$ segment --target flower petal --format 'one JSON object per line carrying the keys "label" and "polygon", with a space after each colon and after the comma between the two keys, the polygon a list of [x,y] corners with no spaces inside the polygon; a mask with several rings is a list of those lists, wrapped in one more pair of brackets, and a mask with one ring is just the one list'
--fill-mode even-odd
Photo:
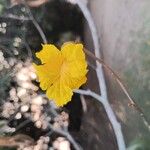
{"label": "flower petal", "polygon": [[83,76],[85,76],[88,71],[86,68],[87,68],[87,64],[84,59],[84,61],[75,60],[77,61],[73,61],[69,63],[68,64],[68,73],[71,77],[75,78],[79,78]]}
{"label": "flower petal", "polygon": [[85,60],[85,55],[83,51],[83,45],[81,44],[76,44],[72,42],[68,42],[62,45],[64,46],[61,47],[61,51],[64,58],[66,58],[67,61],[81,60]]}
{"label": "flower petal", "polygon": [[60,66],[56,64],[58,63],[53,64],[47,63],[48,64],[39,65],[33,64],[35,69],[36,69],[37,75],[39,79],[41,89],[44,90],[46,90],[50,85],[54,83],[57,78],[59,78],[59,68]]}
{"label": "flower petal", "polygon": [[76,78],[68,77],[65,79],[64,80],[65,84],[69,86],[71,89],[77,89],[87,81],[87,80],[86,76],[82,76],[84,77]]}
{"label": "flower petal", "polygon": [[59,58],[61,54],[61,53],[54,45],[50,44],[49,44],[42,45],[43,49],[39,52],[36,53],[36,57],[40,59],[42,63],[43,64],[48,62],[52,60],[59,59]]}
{"label": "flower petal", "polygon": [[74,89],[78,89],[81,85],[85,83],[87,79],[86,77],[87,69],[87,64],[85,59],[85,55],[83,49],[83,45],[81,44],[77,44],[70,42],[68,42],[63,45],[60,52],[54,45],[49,44],[43,45],[43,49],[35,55],[40,59],[41,59],[42,65],[36,66],[38,65],[34,65],[38,75],[40,83],[40,87],[44,90],[47,90],[45,94],[49,97],[47,98],[54,100],[57,106],[62,106],[71,100],[71,98],[73,94],[72,90]]}
{"label": "flower petal", "polygon": [[54,100],[57,106],[62,106],[69,102],[70,100],[71,102],[71,98],[73,94],[72,90],[62,82],[60,81],[56,81],[58,82],[55,82],[52,86],[48,88],[46,94],[50,100],[51,99]]}

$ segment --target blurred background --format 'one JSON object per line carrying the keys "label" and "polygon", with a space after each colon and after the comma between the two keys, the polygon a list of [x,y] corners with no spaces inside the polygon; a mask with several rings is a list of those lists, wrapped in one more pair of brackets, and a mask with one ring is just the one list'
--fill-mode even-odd
{"label": "blurred background", "polygon": [[[44,40],[41,36],[40,29],[44,33],[48,43],[56,44],[59,48],[65,41],[78,41],[83,42],[86,48],[94,52],[93,44],[90,30],[84,17],[75,0],[0,0],[0,109],[1,113],[0,130],[1,137],[0,138],[0,150],[7,149],[13,149],[28,150],[32,149],[37,150],[42,150],[53,149],[64,150],[75,149],[68,139],[59,133],[53,132],[48,128],[50,124],[55,127],[62,128],[66,127],[75,140],[86,150],[108,150],[118,150],[114,133],[105,111],[102,105],[90,97],[86,96],[84,100],[77,94],[74,95],[72,101],[62,108],[58,109],[53,106],[47,99],[39,87],[34,69],[32,67],[33,62],[40,63],[35,57],[35,52],[39,51]],[[102,54],[105,61],[121,78],[127,87],[130,94],[140,107],[150,123],[150,74],[150,15],[149,11],[150,5],[150,1],[146,0],[141,1],[127,0],[120,1],[120,0],[113,1],[107,0],[83,0],[84,4],[88,6],[92,15],[98,31]],[[104,70],[109,98],[109,100],[118,120],[121,124],[126,145],[128,150],[150,150],[150,132],[144,124],[142,119],[138,113],[129,104],[128,100],[114,79],[108,71]],[[98,93],[100,91],[98,87],[96,75],[95,71],[89,66],[88,79],[87,83],[83,88],[89,88]],[[34,144],[28,143],[24,145],[24,140],[29,141],[35,141]],[[13,139],[14,145],[7,142]],[[18,139],[22,146],[18,145]],[[87,59],[92,63],[94,61]]]}

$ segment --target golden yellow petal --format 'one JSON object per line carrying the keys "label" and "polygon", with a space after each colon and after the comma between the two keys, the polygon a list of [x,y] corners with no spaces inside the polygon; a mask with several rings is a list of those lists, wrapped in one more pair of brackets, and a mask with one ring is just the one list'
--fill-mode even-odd
{"label": "golden yellow petal", "polygon": [[79,78],[85,76],[88,71],[86,68],[87,68],[87,64],[85,60],[80,61],[78,60],[74,61],[73,61],[69,63],[68,64],[68,72],[69,76],[73,77],[74,78]]}
{"label": "golden yellow petal", "polygon": [[55,65],[51,64],[47,63],[49,64],[38,65],[34,64],[33,65],[36,71],[38,78],[39,78],[40,86],[42,90],[46,90],[51,84],[53,84],[58,77],[59,67],[56,62]]}
{"label": "golden yellow petal", "polygon": [[81,44],[77,44],[69,42],[67,43],[65,43],[62,47],[62,52],[61,50],[63,57],[64,57],[66,62],[65,63],[65,71],[64,69],[63,73],[61,77],[63,81],[64,80],[66,84],[67,85],[72,89],[78,88],[83,84],[85,83],[87,79],[86,78],[86,74],[88,70],[87,69],[87,64],[85,59],[85,55],[83,51],[83,45]]}
{"label": "golden yellow petal", "polygon": [[86,79],[87,68],[87,64],[85,59],[85,55],[83,49],[83,45],[81,44],[77,44],[69,42],[63,45],[60,52],[54,45],[49,44],[43,45],[43,49],[40,52],[36,53],[36,56],[41,59],[42,65],[36,66],[38,65],[34,65],[35,68],[40,82],[40,86],[43,90],[47,90],[45,94],[49,97],[47,98],[54,100],[57,106],[62,106],[71,100],[71,98],[73,94],[72,90],[75,89],[79,88],[80,86],[86,82],[87,78]]}
{"label": "golden yellow petal", "polygon": [[65,84],[69,86],[72,90],[75,89],[77,89],[87,81],[87,80],[86,76],[82,76],[84,77],[76,78],[68,77],[65,79],[64,80]]}
{"label": "golden yellow petal", "polygon": [[56,82],[52,85],[52,86],[48,88],[46,94],[50,100],[51,99],[54,100],[57,106],[62,106],[69,102],[70,100],[71,102],[71,98],[73,94],[72,90],[68,87],[62,82],[60,80]]}
{"label": "golden yellow petal", "polygon": [[43,47],[41,51],[36,53],[36,57],[40,59],[42,63],[43,64],[49,62],[49,61],[59,59],[60,56],[61,58],[61,53],[54,45],[50,44],[45,44],[41,46]]}
{"label": "golden yellow petal", "polygon": [[84,59],[85,61],[85,55],[83,51],[83,45],[81,44],[76,44],[72,42],[68,42],[64,44],[63,45],[61,48],[61,52],[63,56],[67,61],[82,60]]}

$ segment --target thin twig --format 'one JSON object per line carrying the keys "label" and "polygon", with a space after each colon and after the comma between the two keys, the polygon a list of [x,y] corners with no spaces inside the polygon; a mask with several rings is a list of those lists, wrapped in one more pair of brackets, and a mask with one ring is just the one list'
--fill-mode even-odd
{"label": "thin twig", "polygon": [[[114,131],[114,132],[116,136],[117,141],[118,139],[117,143],[118,141],[118,147],[120,150],[124,150],[125,146],[122,140],[123,136],[121,131],[120,133],[121,127],[121,126],[119,122],[118,122],[114,113],[108,102],[109,101],[105,99],[101,96],[90,90],[74,90],[74,92],[80,94],[90,96],[94,98],[99,101],[99,102],[103,104],[105,110],[109,119],[112,124]],[[117,121],[114,121],[115,120]]]}
{"label": "thin twig", "polygon": [[37,22],[33,16],[31,11],[26,1],[24,0],[22,0],[23,4],[24,4],[27,11],[28,11],[29,17],[34,25],[38,31],[42,39],[44,44],[47,44],[47,40],[45,35],[39,24]]}
{"label": "thin twig", "polygon": [[30,21],[30,18],[26,17],[19,16],[11,14],[6,14],[8,15],[1,15],[0,18],[10,19],[24,21]]}
{"label": "thin twig", "polygon": [[137,113],[138,111],[143,120],[145,125],[147,126],[150,131],[150,125],[147,118],[146,117],[142,110],[135,101],[135,100],[132,99],[126,87],[123,82],[122,82],[120,78],[113,70],[110,66],[105,63],[102,59],[98,58],[92,53],[88,50],[86,49],[84,49],[85,53],[89,56],[95,60],[96,60],[100,63],[112,74],[114,78],[120,86],[123,91],[129,100],[130,102],[130,106],[131,106],[136,109]]}
{"label": "thin twig", "polygon": [[33,58],[32,53],[32,51],[29,45],[25,39],[24,39],[23,43],[25,46],[28,53],[28,56],[31,60]]}
{"label": "thin twig", "polygon": [[16,132],[27,125],[28,124],[32,122],[30,119],[28,119],[22,122],[15,128],[15,132]]}
{"label": "thin twig", "polygon": [[[94,50],[94,52],[96,57],[101,58],[100,47],[100,45],[98,40],[99,38],[97,32],[96,27],[93,20],[90,12],[85,4],[82,0],[76,0],[76,2],[81,10],[85,18],[88,23],[89,27],[90,28],[93,41],[94,47],[95,52]],[[97,69],[96,71],[97,75],[99,84],[101,93],[102,96],[105,97],[106,100],[108,96],[107,95],[107,90],[106,86],[105,79],[103,71],[101,64],[100,64],[97,62],[96,61]]]}
{"label": "thin twig", "polygon": [[86,101],[83,95],[80,95],[81,102],[84,114],[85,113],[87,112],[87,106]]}
{"label": "thin twig", "polygon": [[[108,100],[107,91],[104,75],[103,71],[102,66],[97,60],[96,62],[97,67],[96,72],[97,76],[101,93],[102,98],[105,99],[105,103],[104,101],[103,104],[104,106],[110,121],[114,130],[114,131],[116,138],[119,150],[125,150],[125,144],[123,135],[120,124],[119,123],[117,120],[115,115],[110,105]],[[84,16],[88,23],[89,27],[90,28],[93,40],[95,52],[95,56],[98,58],[102,57],[101,56],[100,51],[100,47],[99,40],[95,24],[94,23],[93,19],[89,10],[85,4],[82,0],[76,0],[76,2],[81,10]]]}
{"label": "thin twig", "polygon": [[[58,129],[59,128],[54,128],[52,124],[49,124],[49,128],[53,131],[57,133],[62,135],[68,139],[75,149],[76,150],[82,150],[82,147],[79,145],[77,143],[72,136],[68,131],[68,128],[67,131],[65,126],[65,129],[62,125],[62,128]],[[55,104],[54,103],[50,103],[48,104],[52,107],[50,107],[51,109],[51,113],[56,116],[58,116],[58,114],[56,110],[55,109]],[[51,130],[50,133],[51,135]]]}
{"label": "thin twig", "polygon": [[76,150],[82,150],[82,149],[76,142],[69,132],[65,130],[65,131],[61,129],[57,129],[52,127],[53,126],[50,126],[51,130],[52,130],[57,133],[62,135],[68,139],[75,149]]}
{"label": "thin twig", "polygon": [[82,95],[90,96],[98,100],[99,102],[104,103],[102,102],[106,100],[103,99],[103,97],[96,93],[90,90],[91,89],[85,90],[79,89],[75,89],[74,92]]}

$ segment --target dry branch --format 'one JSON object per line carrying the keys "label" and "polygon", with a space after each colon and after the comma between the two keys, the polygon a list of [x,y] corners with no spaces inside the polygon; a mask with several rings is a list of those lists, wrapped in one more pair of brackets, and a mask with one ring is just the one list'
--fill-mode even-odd
{"label": "dry branch", "polygon": [[150,125],[147,118],[146,117],[142,110],[135,101],[135,100],[132,99],[127,89],[124,84],[121,80],[119,76],[115,73],[111,67],[108,67],[110,66],[106,64],[102,59],[98,58],[92,53],[88,50],[86,49],[84,49],[85,53],[92,58],[102,64],[102,66],[106,68],[113,76],[114,78],[117,82],[123,91],[125,95],[126,95],[129,100],[130,101],[129,106],[132,106],[138,113],[139,111],[139,113],[143,120],[145,125],[147,126],[150,131]]}
{"label": "dry branch", "polygon": [[24,145],[25,144],[30,145],[34,144],[34,140],[30,137],[26,135],[22,134],[19,134],[14,136],[0,137],[0,146],[5,147],[19,147],[20,145]]}
{"label": "dry branch", "polygon": [[[96,67],[97,65],[96,72],[99,84],[99,86],[101,93],[101,97],[105,100],[102,104],[104,105],[105,110],[107,113],[109,119],[113,128],[116,138],[119,150],[125,150],[126,148],[124,139],[123,134],[122,132],[120,123],[118,122],[116,117],[114,113],[108,100],[107,94],[107,90],[106,86],[105,79],[102,66],[97,60],[96,63]],[[94,21],[89,10],[86,5],[82,0],[76,0],[76,2],[81,10],[85,18],[88,23],[89,27],[90,28],[93,41],[94,45],[94,49],[95,55],[97,58],[101,58],[99,39],[97,32],[96,25],[95,27]]]}

